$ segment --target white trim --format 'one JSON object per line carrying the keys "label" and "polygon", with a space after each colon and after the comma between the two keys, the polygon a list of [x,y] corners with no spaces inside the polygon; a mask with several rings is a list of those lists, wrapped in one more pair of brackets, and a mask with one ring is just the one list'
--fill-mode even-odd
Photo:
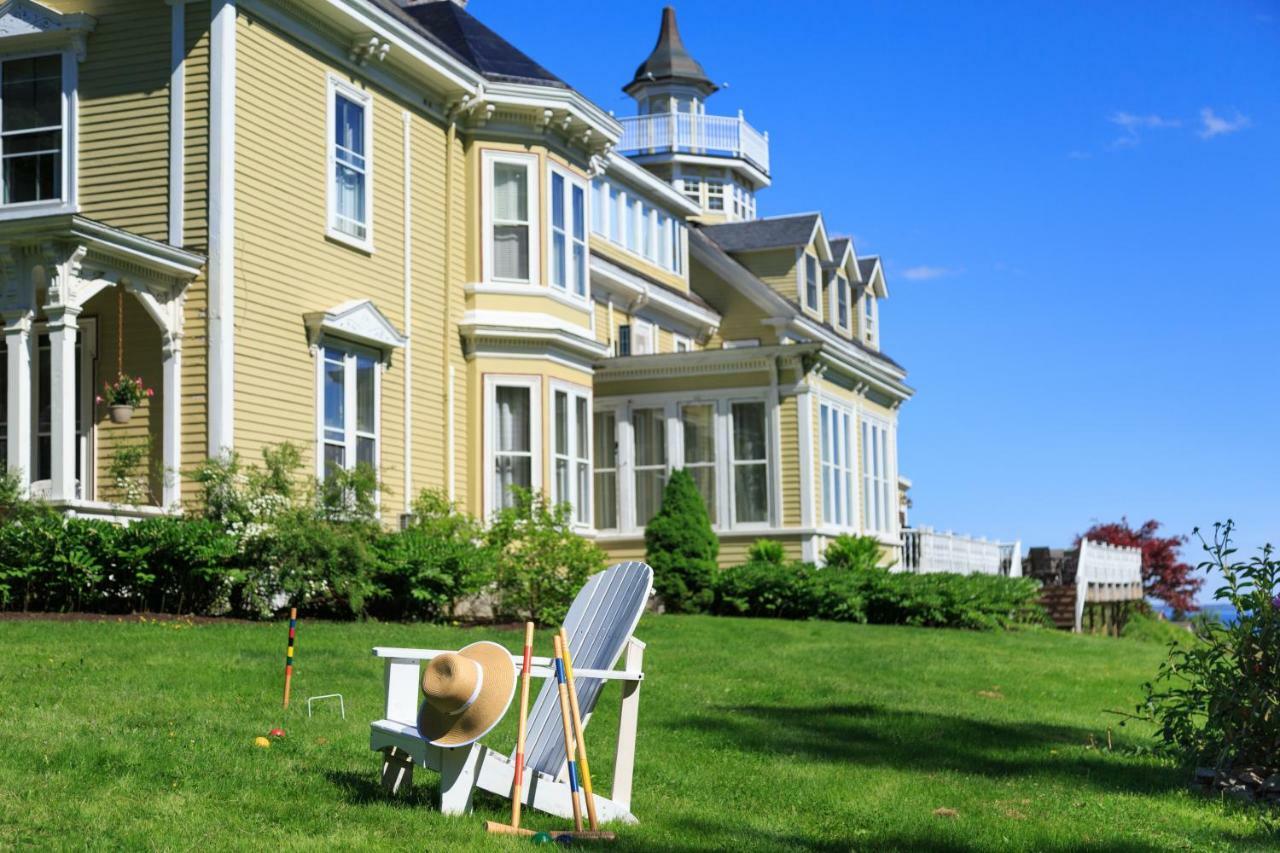
{"label": "white trim", "polygon": [[[60,108],[61,133],[60,182],[60,198],[0,205],[0,221],[19,220],[78,212],[78,55],[75,48],[64,44],[39,50],[34,49],[19,53],[13,52],[0,56],[0,62],[29,58],[52,56],[59,56],[61,77]],[[0,37],[0,50],[3,50],[4,37]]]}
{"label": "white trim", "polygon": [[477,282],[464,285],[464,293],[468,295],[525,296],[539,296],[548,298],[584,312],[589,312],[590,283],[588,284],[588,298],[579,298],[557,288],[546,285],[535,285],[506,282]]}
{"label": "white trim", "polygon": [[526,388],[529,392],[530,404],[530,488],[535,494],[542,489],[543,448],[542,439],[542,377],[533,375],[485,374],[483,382],[484,395],[482,412],[483,446],[483,472],[482,485],[484,516],[487,521],[499,507],[494,490],[494,465],[497,442],[496,429],[496,389],[500,387]]}
{"label": "white trim", "polygon": [[[330,349],[341,354],[343,371],[344,417],[342,445],[344,449],[343,469],[352,470],[358,465],[358,446],[360,438],[372,438],[374,445],[374,470],[381,473],[382,434],[381,423],[383,362],[379,351],[344,340],[325,337],[317,344],[315,357],[316,379],[316,409],[315,418],[316,430],[315,475],[320,480],[325,480],[325,445],[331,443],[325,433],[325,350]],[[372,432],[361,432],[358,425],[358,357],[371,358],[373,363],[374,397],[374,423]]]}
{"label": "white trim", "polygon": [[235,402],[234,383],[234,328],[235,288],[234,265],[235,235],[235,155],[236,41],[237,15],[236,0],[213,0],[211,25],[210,136],[209,167],[209,254],[208,277],[209,299],[209,410],[208,454],[215,458],[234,447]]}
{"label": "white trim", "polygon": [[322,337],[339,338],[377,350],[384,360],[390,350],[405,347],[407,340],[369,298],[348,301],[322,312],[313,312],[302,315],[311,346],[319,346]]}
{"label": "white trim", "polygon": [[[859,462],[862,510],[861,527],[864,534],[894,539],[898,532],[896,422],[860,409],[859,414]],[[863,434],[865,430],[880,433],[881,458],[885,469],[878,478],[868,466],[868,461],[874,461],[873,451],[868,449]],[[886,526],[874,526],[874,501],[868,501],[868,486],[876,491],[871,493],[883,498]]]}
{"label": "white trim", "polygon": [[[547,265],[546,287],[553,293],[566,297],[570,304],[585,306],[591,296],[590,251],[592,204],[592,184],[557,163],[548,160],[546,177],[547,193],[544,212]],[[558,285],[554,282],[555,273],[553,266],[555,260],[554,241],[556,234],[553,215],[555,199],[553,191],[554,178],[557,174],[565,183],[562,200],[564,215],[565,261],[565,281]],[[575,223],[572,204],[574,187],[583,193],[582,249],[583,253],[582,292],[577,294],[573,267],[574,229]]]}
{"label": "white trim", "polygon": [[[367,253],[374,252],[374,229],[373,184],[374,180],[373,97],[371,92],[357,88],[330,72],[326,76],[326,169],[327,204],[326,237]],[[365,221],[356,225],[364,227],[364,237],[359,237],[342,231],[336,224],[338,216],[337,203],[335,134],[336,128],[336,100],[339,96],[362,107],[364,143],[363,189]]]}
{"label": "white trim", "polygon": [[185,141],[185,0],[169,0],[171,7],[171,22],[169,110],[168,211],[168,242],[176,247],[184,243],[185,167],[184,151]]}
{"label": "white trim", "polygon": [[[594,530],[593,441],[594,410],[591,387],[553,378],[549,382],[549,423],[551,431],[548,452],[550,463],[552,501],[569,503],[573,508],[570,520],[572,527],[579,530]],[[560,496],[555,494],[557,486],[555,466],[561,455],[556,448],[558,435],[555,406],[557,393],[566,394],[569,407],[567,414],[568,434],[566,445],[569,451],[565,457],[569,467],[569,496]],[[586,457],[577,457],[575,449],[578,437],[578,425],[576,421],[577,403],[580,399],[586,402]],[[576,468],[585,460],[587,464],[587,486],[585,496],[579,493]],[[585,520],[578,519],[578,511],[585,507]]]}
{"label": "white trim", "polygon": [[[483,260],[482,279],[485,283],[498,282],[538,286],[542,285],[540,259],[541,235],[540,222],[538,156],[485,148],[481,153],[482,177],[481,217]],[[528,279],[502,279],[494,276],[493,239],[493,169],[496,164],[506,164],[522,166],[526,169],[528,236]]]}
{"label": "white trim", "polygon": [[[797,424],[799,451],[799,479],[801,514],[801,527],[813,529],[816,525],[813,488],[814,472],[813,433],[813,409],[815,396],[807,383],[800,386],[795,397],[797,409]],[[812,558],[806,555],[807,560]]]}
{"label": "white trim", "polygon": [[412,170],[411,115],[407,110],[402,112],[403,176],[403,320],[404,324],[403,343],[403,493],[403,510],[406,514],[411,512],[415,495],[413,475],[413,416],[412,325],[412,264],[413,242],[412,215]]}
{"label": "white trim", "polygon": [[[861,474],[857,458],[859,423],[857,407],[830,395],[818,393],[819,430],[819,474],[817,482],[820,493],[820,525],[823,530],[850,533],[856,532],[861,526],[860,503],[858,496],[862,490]],[[831,516],[828,515],[827,498],[828,468],[834,479],[844,476],[844,503],[838,503],[833,489]],[[841,446],[837,451],[842,463],[833,454],[828,458],[828,448],[837,449],[837,441]],[[831,428],[823,412],[824,408],[830,414]],[[843,523],[836,522],[835,515],[844,515]]]}
{"label": "white trim", "polygon": [[673,348],[673,352],[688,352],[692,351],[692,341],[690,337],[676,332],[672,332]]}
{"label": "white trim", "polygon": [[453,364],[448,367],[448,384],[446,442],[446,461],[448,497],[451,503],[456,499],[456,462],[455,455],[456,451],[455,412],[456,407],[455,400],[456,368]]}

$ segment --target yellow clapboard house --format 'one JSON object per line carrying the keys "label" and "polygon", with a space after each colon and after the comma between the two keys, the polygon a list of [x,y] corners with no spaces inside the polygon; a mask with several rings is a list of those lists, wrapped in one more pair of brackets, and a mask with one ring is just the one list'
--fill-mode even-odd
{"label": "yellow clapboard house", "polygon": [[[704,495],[728,565],[759,537],[779,538],[795,556],[818,558],[828,538],[845,532],[877,535],[889,553],[898,547],[903,499],[897,463],[897,408],[911,396],[903,368],[879,351],[878,310],[887,293],[883,270],[817,213],[759,218],[756,194],[770,185],[768,136],[736,117],[706,111],[716,87],[684,47],[671,9],[664,11],[657,45],[624,89],[637,103],[636,115],[617,119],[495,33],[457,1],[353,0],[5,0],[0,9],[0,458],[31,492],[72,513],[123,520],[179,510],[195,493],[184,471],[231,450],[250,460],[285,440],[297,446],[316,477],[367,462],[379,471],[381,515],[393,526],[422,489],[438,490],[482,517],[509,503],[512,485],[536,489],[571,505],[575,526],[619,558],[643,553],[643,530],[673,469],[688,469]],[[140,378],[155,394],[130,413],[112,411],[96,397],[119,373]],[[124,448],[146,447],[150,471],[143,494],[123,494],[111,473]]]}

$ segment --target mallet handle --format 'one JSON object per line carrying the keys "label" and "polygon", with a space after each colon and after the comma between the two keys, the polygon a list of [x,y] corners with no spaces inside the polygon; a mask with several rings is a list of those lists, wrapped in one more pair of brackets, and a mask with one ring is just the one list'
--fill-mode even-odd
{"label": "mallet handle", "polygon": [[576,736],[582,785],[587,807],[590,828],[594,831],[599,829],[585,744],[585,734],[575,689],[571,654],[569,648],[569,640],[566,630],[561,626],[560,633],[564,662],[567,688]]}
{"label": "mallet handle", "polygon": [[555,665],[565,744],[572,808],[574,817],[575,829],[581,831],[583,827],[580,804],[578,798],[578,784],[572,721],[566,683],[561,639],[558,634],[554,637]]}
{"label": "mallet handle", "polygon": [[287,710],[290,700],[291,682],[293,671],[293,660],[296,635],[296,628],[297,608],[293,607],[290,611],[290,615],[288,635],[283,702],[283,707]]}
{"label": "mallet handle", "polygon": [[517,744],[512,796],[512,828],[518,829],[520,824],[523,775],[527,720],[527,713],[530,684],[532,648],[534,629],[534,622],[527,622],[525,626],[525,637],[521,675],[521,691],[518,724]]}

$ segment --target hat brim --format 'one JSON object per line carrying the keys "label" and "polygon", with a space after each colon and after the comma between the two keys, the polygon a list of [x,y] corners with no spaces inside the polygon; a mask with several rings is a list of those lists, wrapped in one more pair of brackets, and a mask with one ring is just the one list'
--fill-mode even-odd
{"label": "hat brim", "polygon": [[472,743],[487,734],[504,716],[513,698],[516,682],[516,669],[510,653],[503,647],[491,641],[480,641],[461,649],[457,654],[476,661],[483,671],[483,682],[476,700],[462,713],[454,715],[445,714],[424,701],[419,711],[418,728],[421,736],[433,745],[444,747],[458,747]]}

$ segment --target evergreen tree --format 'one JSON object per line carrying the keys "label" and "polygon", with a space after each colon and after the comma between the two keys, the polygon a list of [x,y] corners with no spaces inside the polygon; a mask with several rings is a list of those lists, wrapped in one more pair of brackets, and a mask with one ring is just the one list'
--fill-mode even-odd
{"label": "evergreen tree", "polygon": [[708,609],[712,598],[712,582],[717,571],[718,539],[713,532],[703,499],[690,475],[684,469],[673,472],[665,488],[661,507],[646,527],[645,535],[647,560],[654,571],[655,588],[669,612],[698,612]]}

